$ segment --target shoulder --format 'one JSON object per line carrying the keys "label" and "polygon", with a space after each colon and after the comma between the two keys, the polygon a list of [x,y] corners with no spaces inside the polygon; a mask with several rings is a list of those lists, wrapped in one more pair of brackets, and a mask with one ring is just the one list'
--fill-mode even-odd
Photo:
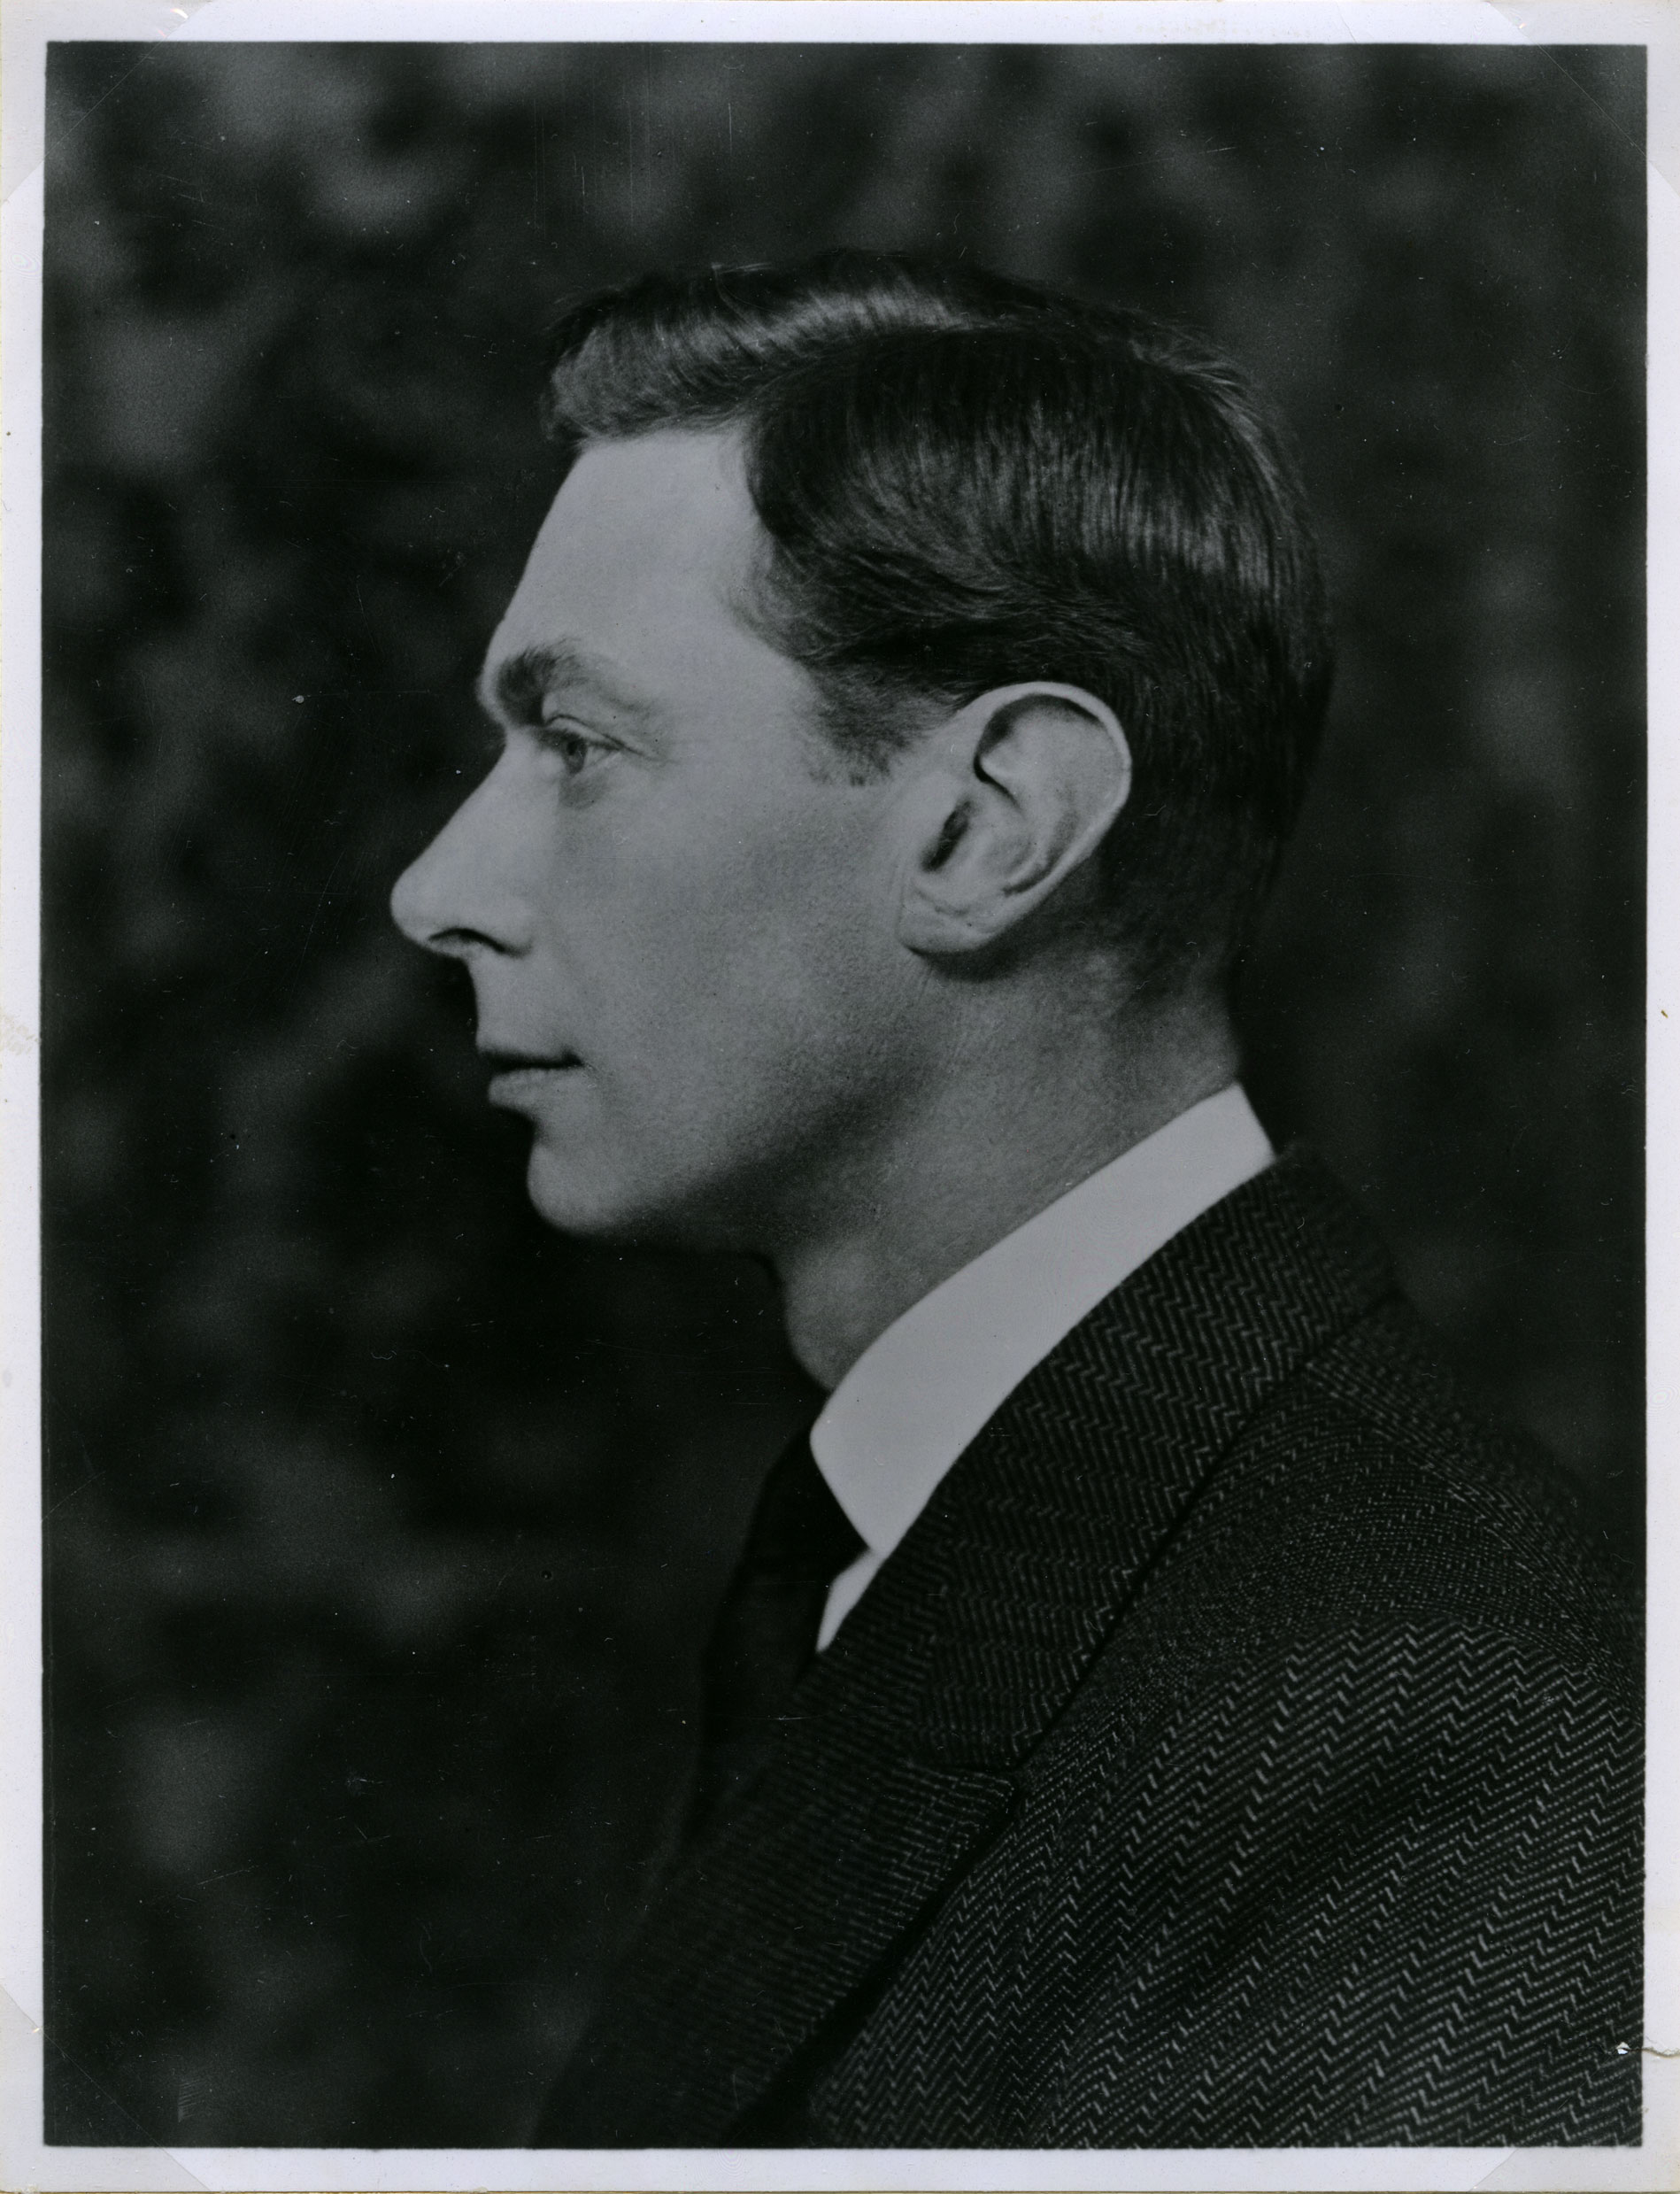
{"label": "shoulder", "polygon": [[1145,1619],[1168,1619],[1187,1604],[1218,1605],[1238,1632],[1302,1635],[1352,1624],[1458,1626],[1525,1638],[1558,1661],[1624,1671],[1638,1636],[1634,1590],[1605,1557],[1570,1479],[1534,1441],[1483,1415],[1467,1397],[1419,1318],[1393,1296],[1340,1333],[1282,1385],[1238,1434],[1145,1584],[1137,1611]]}
{"label": "shoulder", "polygon": [[[1637,1704],[1640,1623],[1637,1587],[1606,1557],[1571,1480],[1534,1441],[1483,1415],[1467,1397],[1419,1318],[1400,1298],[1390,1297],[1346,1326],[1278,1386],[1232,1439],[1143,1576],[1086,1680],[1095,1718],[1121,1697],[1130,1721],[1146,1697],[1179,1698],[1237,1680],[1251,1690],[1263,1671],[1283,1666],[1328,1683],[1334,1669],[1362,1655],[1387,1656],[1398,1684],[1408,1667],[1419,1712],[1458,1662],[1493,1680],[1499,1670],[1555,1671],[1630,1712]],[[1429,1681],[1430,1653],[1443,1664]]]}
{"label": "shoulder", "polygon": [[1116,1713],[1131,1730],[1151,1705],[1164,1712],[1203,1696],[1245,1697],[1251,1716],[1263,1694],[1332,1696],[1344,1675],[1360,1670],[1357,1715],[1406,1711],[1416,1730],[1476,1696],[1503,1688],[1534,1701],[1554,1681],[1637,1727],[1641,1629],[1637,1589],[1604,1556],[1571,1481],[1532,1441],[1483,1415],[1468,1399],[1420,1320],[1392,1296],[1349,1325],[1282,1383],[1237,1434],[1155,1558],[1090,1671],[1069,1729],[1094,1732]]}
{"label": "shoulder", "polygon": [[1059,1946],[1044,1975],[1036,2108],[1059,2137],[1274,2142],[1622,2138],[1637,2116],[1638,2074],[1621,2046],[1638,2036],[1641,1745],[1632,1613],[1582,1532],[1566,1487],[1531,1449],[1469,1412],[1407,1313],[1385,1308],[1313,1361],[1246,1430],[1144,1581],[1063,1725],[1031,1766],[1028,1815],[1047,1843],[1035,1904],[1037,1941]]}

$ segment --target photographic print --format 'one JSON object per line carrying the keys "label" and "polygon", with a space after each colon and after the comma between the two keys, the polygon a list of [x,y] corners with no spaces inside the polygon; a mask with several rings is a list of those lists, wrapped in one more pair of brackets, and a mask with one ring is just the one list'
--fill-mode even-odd
{"label": "photographic print", "polygon": [[295,35],[285,7],[219,39],[215,0],[177,35],[55,35],[45,48],[40,370],[40,2001],[30,2183],[115,2184],[175,2151],[200,2184],[368,2184],[352,2152],[413,2152],[405,2184],[915,2184],[920,2152],[978,2152],[968,2183],[1123,2184],[1140,2153],[1222,2152],[1286,2184],[1472,2184],[1503,2151],[1588,2149],[1607,2185],[1645,2179],[1645,1845],[1647,48],[1634,39],[1211,37],[1002,8],[713,22],[555,9],[553,36],[476,35],[467,9],[407,34]]}

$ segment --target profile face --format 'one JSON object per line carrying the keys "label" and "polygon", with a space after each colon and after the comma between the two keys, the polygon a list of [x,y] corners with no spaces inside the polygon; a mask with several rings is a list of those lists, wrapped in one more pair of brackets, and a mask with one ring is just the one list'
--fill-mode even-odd
{"label": "profile face", "polygon": [[480,691],[505,742],[492,769],[395,888],[392,911],[407,936],[466,965],[475,989],[479,1047],[492,1062],[491,1100],[532,1123],[529,1194],[557,1227],[599,1237],[774,1250],[914,1094],[914,962],[895,939],[894,779],[857,786],[824,763],[815,688],[806,673],[754,631],[739,612],[764,540],[730,436],[667,431],[586,449],[559,492],[488,654]]}

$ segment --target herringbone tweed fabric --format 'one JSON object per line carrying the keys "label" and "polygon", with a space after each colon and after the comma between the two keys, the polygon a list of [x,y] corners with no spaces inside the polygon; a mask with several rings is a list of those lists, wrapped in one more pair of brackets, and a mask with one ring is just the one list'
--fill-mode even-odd
{"label": "herringbone tweed fabric", "polygon": [[762,1771],[663,1885],[601,2014],[561,2076],[534,2139],[540,2145],[1126,2146],[1583,2144],[1638,2141],[1639,2129],[1641,1816],[1637,1626],[1540,1458],[1467,1410],[1352,1207],[1310,1156],[1292,1153],[1173,1240],[1040,1364],[976,1440],[809,1676]]}

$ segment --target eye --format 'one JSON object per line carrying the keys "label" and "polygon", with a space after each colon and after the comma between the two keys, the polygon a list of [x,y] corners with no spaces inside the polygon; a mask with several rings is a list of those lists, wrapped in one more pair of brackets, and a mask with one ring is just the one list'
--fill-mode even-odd
{"label": "eye", "polygon": [[566,777],[574,778],[611,752],[608,743],[585,732],[570,722],[544,722],[540,733],[543,747],[557,759]]}

